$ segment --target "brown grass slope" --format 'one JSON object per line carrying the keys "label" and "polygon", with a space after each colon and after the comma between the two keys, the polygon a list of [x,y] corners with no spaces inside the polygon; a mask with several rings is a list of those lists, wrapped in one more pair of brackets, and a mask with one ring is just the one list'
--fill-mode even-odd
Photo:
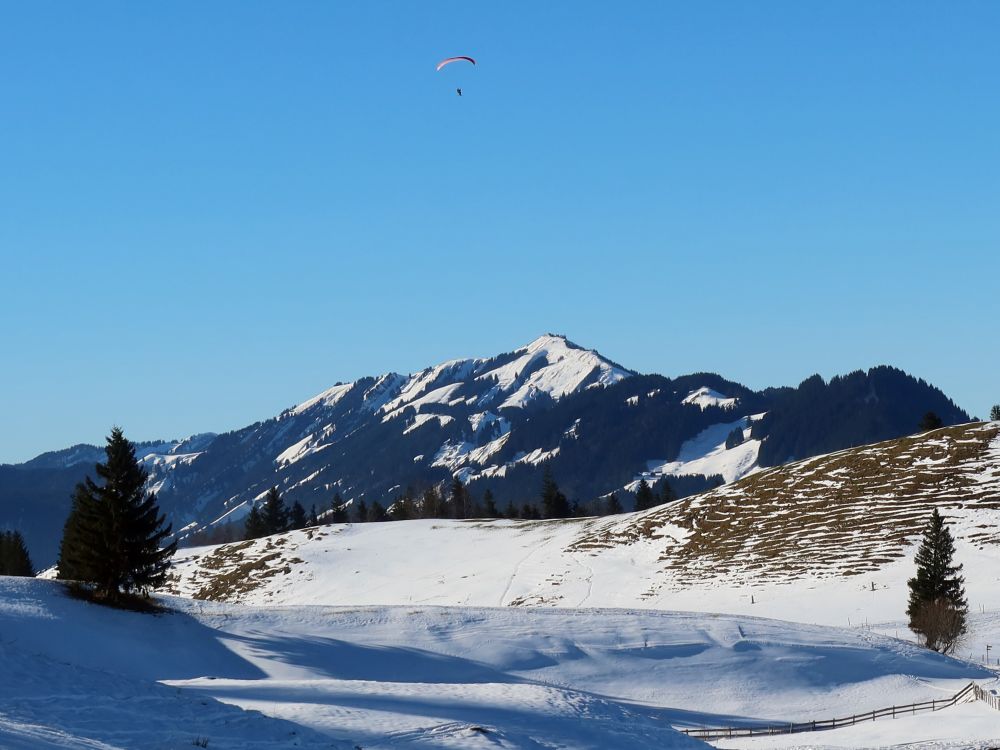
{"label": "brown grass slope", "polygon": [[980,547],[1000,544],[1000,423],[970,423],[807,459],[756,473],[736,483],[660,507],[624,523],[610,524],[581,538],[573,548],[599,555],[604,550],[646,538],[661,547],[662,578],[676,586],[696,585],[715,578],[760,582],[853,575],[873,571],[905,554],[906,548],[917,539],[933,507],[962,521],[956,527],[957,537]]}

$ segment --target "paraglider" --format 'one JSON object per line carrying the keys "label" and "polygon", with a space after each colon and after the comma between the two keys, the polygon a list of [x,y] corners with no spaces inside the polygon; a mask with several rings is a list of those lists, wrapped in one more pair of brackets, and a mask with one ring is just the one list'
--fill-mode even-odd
{"label": "paraglider", "polygon": [[[476,61],[472,57],[464,56],[447,57],[436,65],[436,71],[440,72],[444,68],[449,65],[456,62],[467,62],[474,66],[476,65]],[[456,87],[456,93],[459,97],[463,97],[463,91],[461,87]]]}
{"label": "paraglider", "polygon": [[466,56],[456,56],[447,58],[439,62],[436,67],[436,71],[441,71],[446,66],[453,63],[461,61],[466,61],[476,66],[476,62],[473,58]]}

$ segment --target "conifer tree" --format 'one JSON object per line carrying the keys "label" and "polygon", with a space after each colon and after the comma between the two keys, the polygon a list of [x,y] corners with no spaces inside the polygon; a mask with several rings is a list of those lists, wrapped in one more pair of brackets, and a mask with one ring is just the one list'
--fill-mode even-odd
{"label": "conifer tree", "polygon": [[13,576],[34,576],[34,570],[25,542],[19,530],[0,532],[0,575]]}
{"label": "conifer tree", "polygon": [[368,511],[368,522],[383,522],[389,520],[389,518],[384,507],[378,502],[378,501],[374,501]]}
{"label": "conifer tree", "polygon": [[83,581],[94,580],[96,576],[96,572],[89,569],[80,552],[85,546],[83,531],[83,519],[84,507],[88,500],[85,487],[78,483],[73,492],[70,512],[64,524],[57,564],[57,578],[67,580]]}
{"label": "conifer tree", "polygon": [[249,540],[264,537],[267,533],[262,515],[254,502],[245,521],[244,532],[244,539]]}
{"label": "conifer tree", "polygon": [[623,513],[624,509],[615,492],[613,492],[608,495],[605,504],[604,514],[609,515],[614,515]]}
{"label": "conifer tree", "polygon": [[122,592],[146,592],[164,583],[170,557],[176,549],[176,542],[160,547],[172,529],[160,514],[155,495],[144,490],[148,474],[135,457],[134,445],[125,438],[121,429],[116,427],[107,439],[106,462],[95,465],[95,472],[102,483],[98,484],[88,476],[75,490],[73,508],[65,526],[68,533],[61,546],[59,573],[62,577],[64,569],[95,585],[95,596],[110,601],[118,601]]}
{"label": "conifer tree", "polygon": [[509,519],[515,519],[519,516],[517,510],[514,505],[512,500],[509,500],[504,513],[504,516]]}
{"label": "conifer tree", "polygon": [[331,516],[331,523],[335,523],[340,524],[349,522],[349,515],[347,507],[343,501],[339,491],[334,496],[331,506],[332,513]]}
{"label": "conifer tree", "polygon": [[642,479],[636,492],[635,503],[635,511],[641,511],[646,510],[652,507],[656,504],[656,499],[651,487],[645,479]]}
{"label": "conifer tree", "polygon": [[910,629],[922,637],[927,647],[942,653],[948,653],[954,650],[966,629],[967,606],[964,589],[964,578],[959,574],[963,565],[953,565],[954,543],[951,534],[939,512],[935,507],[915,558],[917,569],[916,576],[908,581],[910,593],[907,611]]}
{"label": "conifer tree", "polygon": [[305,528],[307,521],[306,513],[304,508],[297,500],[293,504],[288,516],[288,529],[297,530]]}
{"label": "conifer tree", "polygon": [[491,490],[487,489],[484,493],[483,497],[484,511],[484,515],[489,518],[498,518],[502,516],[497,507]]}
{"label": "conifer tree", "polygon": [[543,517],[548,518],[566,518],[570,516],[571,510],[567,497],[559,490],[550,468],[547,464],[544,469],[541,495]]}
{"label": "conifer tree", "polygon": [[272,486],[265,497],[262,512],[263,526],[265,530],[265,535],[270,535],[282,532],[288,529],[289,521],[289,514],[277,486]]}
{"label": "conifer tree", "polygon": [[438,518],[442,517],[441,499],[438,492],[433,486],[424,491],[421,501],[420,512],[421,517],[426,518]]}
{"label": "conifer tree", "polygon": [[1000,404],[994,404],[991,409],[990,416],[990,421],[1000,421]]}
{"label": "conifer tree", "polygon": [[677,495],[673,489],[667,477],[664,477],[661,481],[661,496],[659,502],[660,504],[664,504],[672,502],[678,499]]}
{"label": "conifer tree", "polygon": [[362,523],[369,521],[369,513],[368,506],[362,498],[358,503],[357,508],[357,522]]}
{"label": "conifer tree", "polygon": [[309,515],[306,522],[306,527],[316,527],[318,524],[318,519],[317,512],[315,504],[312,504]]}
{"label": "conifer tree", "polygon": [[404,493],[397,497],[389,509],[389,517],[394,521],[411,520],[415,515],[413,502],[408,494]]}
{"label": "conifer tree", "polygon": [[919,431],[924,432],[940,428],[943,426],[943,422],[939,416],[933,411],[928,411],[923,417],[919,425]]}
{"label": "conifer tree", "polygon": [[465,487],[460,478],[456,476],[453,479],[449,495],[449,509],[453,518],[458,519],[465,519],[467,510],[467,495]]}

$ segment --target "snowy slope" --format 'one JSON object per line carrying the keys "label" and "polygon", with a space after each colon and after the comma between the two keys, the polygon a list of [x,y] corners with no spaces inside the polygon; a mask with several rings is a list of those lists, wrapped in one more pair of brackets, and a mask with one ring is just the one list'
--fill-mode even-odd
{"label": "snowy slope", "polygon": [[203,737],[211,747],[458,748],[675,748],[704,746],[670,727],[805,718],[860,711],[882,704],[889,693],[899,702],[951,694],[971,679],[992,680],[987,671],[867,632],[784,623],[755,617],[642,611],[404,606],[400,607],[257,607],[169,599],[173,613],[151,616],[105,609],[67,598],[54,582],[0,578],[0,658],[6,679],[0,682],[0,747],[184,748]]}
{"label": "snowy slope", "polygon": [[[758,473],[731,485],[639,514],[559,521],[421,521],[326,526],[233,545],[181,550],[175,558],[173,593],[262,604],[426,604],[486,606],[633,607],[750,613],[803,622],[838,625],[885,623],[890,632],[899,629],[916,542],[932,506],[941,508],[956,534],[959,561],[966,562],[967,589],[972,610],[996,608],[1000,567],[1000,423],[961,426],[817,458]],[[969,648],[976,652],[981,641],[973,632]]]}

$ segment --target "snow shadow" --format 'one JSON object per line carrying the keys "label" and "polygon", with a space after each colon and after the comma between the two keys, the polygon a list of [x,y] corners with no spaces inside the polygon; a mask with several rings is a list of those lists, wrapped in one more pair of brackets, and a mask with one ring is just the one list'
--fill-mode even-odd
{"label": "snow shadow", "polygon": [[243,645],[242,652],[301,669],[314,678],[410,683],[447,684],[520,683],[524,680],[477,661],[409,647],[358,644],[326,637],[295,635],[268,635],[230,634],[224,635],[227,640]]}
{"label": "snow shadow", "polygon": [[0,637],[5,645],[27,654],[37,654],[61,662],[145,680],[190,679],[208,675],[241,679],[257,679],[267,676],[264,672],[226,646],[224,635],[187,614],[174,611],[152,614],[115,609],[73,598],[59,582],[5,578],[0,580]]}
{"label": "snow shadow", "polygon": [[828,689],[870,681],[896,674],[903,674],[919,679],[983,679],[993,676],[988,669],[927,650],[873,644],[867,647],[812,645],[770,647],[765,642],[761,650],[742,648],[740,654],[744,661],[743,668],[757,660],[761,668],[782,673],[785,680],[792,684]]}

